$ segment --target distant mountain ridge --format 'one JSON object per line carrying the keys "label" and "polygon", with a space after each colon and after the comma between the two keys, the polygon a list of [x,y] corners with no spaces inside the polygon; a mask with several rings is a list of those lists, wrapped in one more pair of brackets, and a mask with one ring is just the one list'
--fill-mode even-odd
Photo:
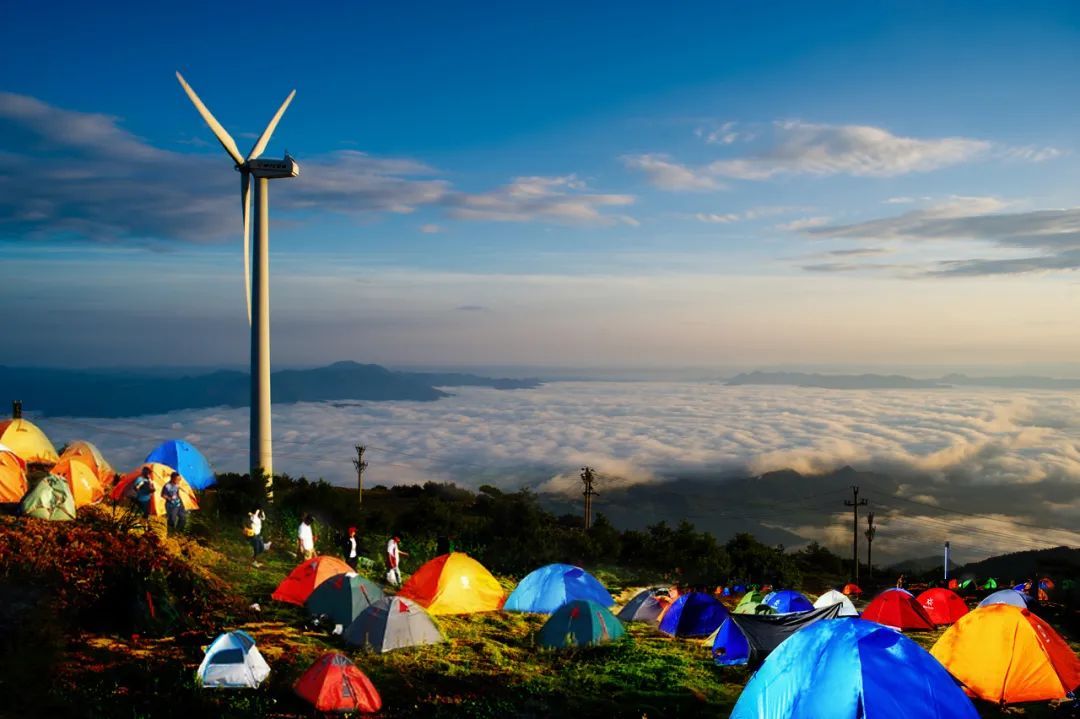
{"label": "distant mountain ridge", "polygon": [[814,373],[754,371],[737,375],[726,381],[726,385],[773,385],[833,389],[941,389],[955,386],[990,387],[1021,389],[1080,389],[1080,379],[1039,377],[1035,376],[971,377],[961,374],[951,374],[935,379],[920,379],[899,375],[862,374],[858,375],[827,375]]}
{"label": "distant mountain ridge", "polygon": [[[227,370],[175,377],[135,372],[126,374],[111,370],[79,370],[0,367],[0,398],[22,399],[28,412],[49,416],[125,417],[218,406],[245,407],[249,405],[249,376],[246,372]],[[539,380],[496,379],[457,373],[437,373],[395,372],[379,365],[342,361],[322,368],[280,371],[272,373],[272,396],[274,403],[340,400],[388,401],[392,400],[435,401],[450,395],[436,387],[479,386],[505,390],[531,388],[541,385]]]}

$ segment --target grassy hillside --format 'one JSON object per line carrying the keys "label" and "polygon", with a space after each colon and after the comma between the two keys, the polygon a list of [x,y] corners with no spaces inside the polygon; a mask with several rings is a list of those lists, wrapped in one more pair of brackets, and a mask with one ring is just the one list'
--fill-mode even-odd
{"label": "grassy hillside", "polygon": [[[611,645],[570,652],[540,650],[534,638],[545,617],[498,613],[436,618],[449,642],[380,655],[345,647],[337,638],[312,625],[301,608],[269,601],[270,593],[295,564],[288,540],[299,512],[314,508],[327,516],[317,529],[323,549],[330,551],[332,514],[357,511],[341,502],[349,494],[301,483],[282,485],[267,528],[276,544],[256,569],[234,511],[251,499],[227,482],[220,493],[208,492],[186,535],[163,539],[160,525],[147,532],[129,522],[124,512],[88,511],[73,525],[0,516],[0,691],[5,698],[0,716],[129,717],[310,717],[310,709],[291,694],[292,683],[322,651],[344,650],[370,678],[384,699],[383,717],[668,717],[727,716],[749,676],[745,669],[717,667],[701,642],[666,638],[647,625],[630,625],[627,639]],[[510,506],[525,529],[531,531],[528,513],[505,497],[482,506],[492,517],[469,517],[478,497],[444,490],[447,505],[436,512],[429,493],[375,491],[357,520],[372,556],[383,539],[375,522],[409,526],[411,513],[431,511],[427,521],[434,532],[442,529],[436,518],[453,509],[459,520],[486,526]],[[252,634],[273,671],[259,691],[202,692],[193,681],[204,648],[220,631],[241,628]],[[658,578],[648,566],[587,562],[618,595],[629,596],[633,584]],[[430,537],[417,531],[405,548],[416,551],[404,566],[411,571],[432,552]],[[555,550],[564,530],[554,526],[531,551]],[[819,550],[798,560],[803,567],[825,567],[836,559]],[[748,550],[733,541],[723,547],[729,563],[745,563]],[[472,546],[504,568],[516,564],[505,551]],[[1038,706],[1010,712],[1025,717],[1052,717],[1050,707]],[[496,573],[507,590],[521,574],[501,570]],[[911,636],[928,648],[940,634],[936,632]],[[459,534],[468,542],[479,541],[480,527]],[[524,552],[514,536],[506,535],[501,542]],[[150,592],[156,615],[151,617],[143,597]],[[380,583],[381,563],[368,577]],[[984,707],[985,716],[999,716],[996,708]],[[525,556],[531,568],[543,563]]]}

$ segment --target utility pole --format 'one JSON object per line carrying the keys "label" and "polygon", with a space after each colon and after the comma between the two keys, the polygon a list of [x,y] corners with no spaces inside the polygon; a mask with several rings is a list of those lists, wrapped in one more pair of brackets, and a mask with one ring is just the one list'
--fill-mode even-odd
{"label": "utility pole", "polygon": [[947,584],[948,581],[949,562],[950,548],[950,542],[945,540],[944,545],[944,579]]}
{"label": "utility pole", "polygon": [[588,531],[591,527],[592,505],[592,497],[598,494],[593,490],[594,470],[587,466],[582,468],[580,476],[585,488],[583,495],[585,499],[584,530]]}
{"label": "utility pole", "polygon": [[868,505],[868,500],[858,498],[859,490],[859,486],[852,486],[853,494],[853,500],[845,500],[844,504],[853,508],[853,582],[858,586],[859,572],[858,545],[858,507]]}
{"label": "utility pole", "polygon": [[354,467],[356,468],[358,480],[358,505],[362,506],[363,478],[363,474],[368,464],[363,458],[366,448],[364,445],[356,445],[355,450],[358,456],[353,461]]}
{"label": "utility pole", "polygon": [[874,512],[869,512],[867,519],[867,528],[864,533],[867,540],[868,548],[867,556],[868,560],[868,576],[871,582],[873,577],[872,552],[872,545],[876,532],[876,527],[874,524]]}

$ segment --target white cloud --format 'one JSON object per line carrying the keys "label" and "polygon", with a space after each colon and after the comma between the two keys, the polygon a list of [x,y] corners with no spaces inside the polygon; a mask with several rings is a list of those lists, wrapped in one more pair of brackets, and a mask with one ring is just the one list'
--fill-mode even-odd
{"label": "white cloud", "polygon": [[790,222],[777,225],[777,229],[788,231],[799,231],[814,227],[822,226],[828,223],[831,218],[822,216],[800,218]]}
{"label": "white cloud", "polygon": [[419,229],[420,232],[426,234],[434,234],[442,232],[442,227],[437,224],[428,223],[420,226]]}
{"label": "white cloud", "polygon": [[674,161],[666,154],[657,153],[653,154],[629,155],[622,158],[624,164],[629,168],[644,172],[653,186],[670,191],[709,191],[722,189],[723,185],[707,172],[700,169],[692,168]]}
{"label": "white cloud", "polygon": [[701,222],[716,224],[728,224],[739,221],[743,219],[741,215],[736,213],[726,213],[722,214],[714,213],[697,213],[693,217]]}
{"label": "white cloud", "polygon": [[447,199],[451,216],[462,219],[513,222],[525,222],[539,220],[561,224],[600,225],[624,224],[637,225],[637,221],[626,215],[605,213],[605,209],[632,205],[635,199],[632,195],[589,193],[584,183],[574,175],[555,177],[518,177],[507,185],[485,193],[471,194],[458,193]]}

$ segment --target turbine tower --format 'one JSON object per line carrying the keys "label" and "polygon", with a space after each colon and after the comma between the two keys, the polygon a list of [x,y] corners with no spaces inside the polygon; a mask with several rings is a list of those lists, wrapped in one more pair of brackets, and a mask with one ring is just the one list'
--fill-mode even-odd
{"label": "turbine tower", "polygon": [[[273,471],[271,421],[269,317],[268,198],[268,180],[299,176],[299,166],[287,152],[282,160],[260,160],[275,128],[295,95],[295,89],[290,93],[272,118],[246,158],[242,157],[234,140],[214,117],[178,71],[176,76],[187,95],[232,160],[241,176],[241,195],[243,227],[244,281],[251,341],[250,346],[251,397],[250,412],[250,467],[253,478],[260,471],[265,473],[268,496],[272,496],[272,475]],[[254,255],[252,259],[249,242],[251,177],[255,179]]]}

